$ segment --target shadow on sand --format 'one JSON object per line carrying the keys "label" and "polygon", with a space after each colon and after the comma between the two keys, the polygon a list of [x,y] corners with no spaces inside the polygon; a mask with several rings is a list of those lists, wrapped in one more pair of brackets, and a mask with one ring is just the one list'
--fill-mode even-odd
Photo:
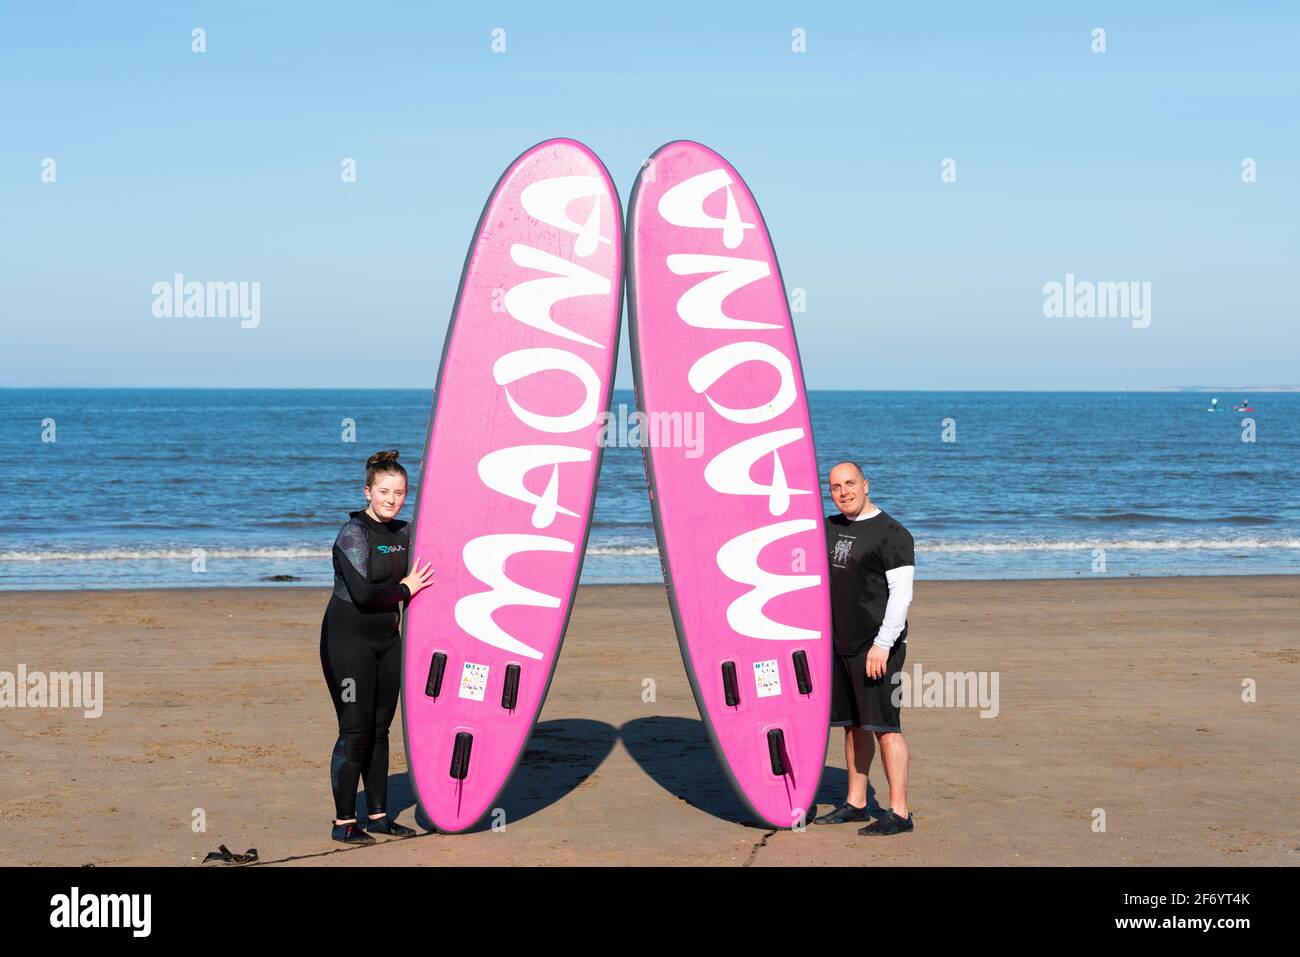
{"label": "shadow on sand", "polygon": [[[520,763],[497,802],[508,823],[522,820],[558,801],[575,789],[603,763],[612,749],[618,734],[617,729],[606,723],[582,718],[540,722],[534,729]],[[408,775],[401,773],[389,776],[390,817],[410,808],[415,802]],[[417,809],[416,824],[427,832],[433,830],[433,824]],[[493,821],[490,813],[469,832],[489,830]],[[358,800],[358,813],[364,813],[364,796]]]}
{"label": "shadow on sand", "polygon": [[[628,721],[621,730],[601,721],[573,719],[542,722],[536,726],[520,764],[497,804],[504,810],[507,823],[522,820],[559,801],[596,771],[608,756],[620,735],[632,759],[662,788],[688,804],[727,822],[766,829],[767,825],[753,820],[740,802],[720,766],[700,720],[679,717],[655,716]],[[843,768],[825,767],[816,799],[819,805],[838,805],[844,801],[848,776]],[[408,775],[400,772],[389,777],[389,812],[392,817],[415,805]],[[874,817],[882,813],[873,788],[868,793],[868,806]],[[417,809],[416,822],[423,830],[433,830],[432,825]],[[491,814],[470,831],[475,832],[491,829]],[[358,794],[357,814],[365,815],[364,795]]]}

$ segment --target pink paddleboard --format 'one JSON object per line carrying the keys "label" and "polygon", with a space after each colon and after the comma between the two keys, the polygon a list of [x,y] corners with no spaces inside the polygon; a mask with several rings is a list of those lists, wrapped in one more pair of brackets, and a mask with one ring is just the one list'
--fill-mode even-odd
{"label": "pink paddleboard", "polygon": [[422,465],[413,532],[412,557],[433,562],[436,583],[412,600],[404,621],[403,715],[411,780],[419,806],[441,832],[463,832],[491,811],[525,748],[545,698],[565,633],[589,531],[601,454],[602,414],[609,408],[620,323],[622,262],[621,206],[612,182],[599,158],[579,142],[560,138],[533,146],[505,171],[484,209],[466,261],[440,364]]}
{"label": "pink paddleboard", "polygon": [[[628,304],[637,401],[649,443],[644,452],[665,579],[682,655],[699,708],[716,752],[747,809],[772,827],[798,827],[810,816],[826,753],[830,692],[830,628],[827,561],[819,478],[803,377],[779,266],[761,213],[740,175],[720,155],[697,143],[681,141],[662,146],[644,165],[630,199],[628,218]],[[693,448],[672,442],[674,417],[694,416],[704,441]]]}

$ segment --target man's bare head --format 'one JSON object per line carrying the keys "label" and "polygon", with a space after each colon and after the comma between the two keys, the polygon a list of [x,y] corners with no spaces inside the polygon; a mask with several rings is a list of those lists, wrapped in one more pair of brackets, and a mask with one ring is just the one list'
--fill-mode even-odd
{"label": "man's bare head", "polygon": [[834,466],[829,473],[828,481],[831,497],[839,510],[847,517],[854,518],[869,506],[869,484],[859,464],[846,460]]}

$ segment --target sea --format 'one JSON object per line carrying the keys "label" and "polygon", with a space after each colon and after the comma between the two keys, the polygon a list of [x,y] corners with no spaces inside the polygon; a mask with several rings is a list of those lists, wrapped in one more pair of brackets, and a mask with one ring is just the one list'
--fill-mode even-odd
{"label": "sea", "polygon": [[[821,475],[841,459],[859,462],[870,480],[871,499],[913,532],[919,579],[998,579],[1295,574],[1300,565],[1300,393],[1274,392],[1248,396],[1250,411],[1235,411],[1247,396],[1219,394],[1217,413],[1204,392],[916,392],[814,391],[809,397]],[[0,590],[136,589],[216,586],[325,587],[332,581],[331,544],[350,511],[363,508],[364,461],[375,449],[398,448],[416,489],[431,397],[429,390],[0,389]],[[662,582],[639,445],[606,448],[582,579],[585,584]],[[613,411],[634,409],[631,390],[616,390]],[[823,483],[823,510],[835,513]],[[401,517],[411,518],[413,493]]]}

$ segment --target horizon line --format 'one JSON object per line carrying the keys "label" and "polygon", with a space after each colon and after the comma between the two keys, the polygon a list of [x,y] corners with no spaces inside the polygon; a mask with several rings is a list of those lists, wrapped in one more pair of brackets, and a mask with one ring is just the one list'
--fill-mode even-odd
{"label": "horizon line", "polygon": [[[1300,385],[1258,385],[1202,386],[1183,386],[1043,389],[1039,388],[898,388],[889,389],[805,388],[806,393],[842,392],[855,393],[941,393],[964,392],[970,393],[1083,394],[1127,393],[1144,394],[1223,392],[1287,393],[1300,391]],[[303,391],[358,391],[373,392],[432,391],[433,386],[398,386],[376,387],[334,386],[190,386],[156,385],[29,385],[25,386],[0,386],[0,392],[51,390],[118,391],[276,391],[280,392]],[[615,387],[612,391],[634,391],[632,386]]]}

